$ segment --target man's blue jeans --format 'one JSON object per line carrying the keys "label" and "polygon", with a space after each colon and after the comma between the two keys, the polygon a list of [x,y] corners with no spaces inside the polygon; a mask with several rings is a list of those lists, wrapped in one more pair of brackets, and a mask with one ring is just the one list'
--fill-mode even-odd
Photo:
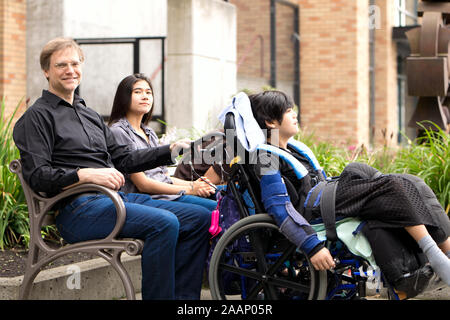
{"label": "man's blue jeans", "polygon": [[[202,206],[173,201],[153,200],[149,195],[120,193],[126,207],[127,217],[119,237],[143,239],[144,243],[142,255],[142,299],[199,299],[206,257],[209,246],[210,211]],[[61,210],[56,219],[56,224],[62,237],[69,243],[104,238],[114,229],[116,219],[115,208],[110,198],[104,195],[90,195],[77,198]]]}

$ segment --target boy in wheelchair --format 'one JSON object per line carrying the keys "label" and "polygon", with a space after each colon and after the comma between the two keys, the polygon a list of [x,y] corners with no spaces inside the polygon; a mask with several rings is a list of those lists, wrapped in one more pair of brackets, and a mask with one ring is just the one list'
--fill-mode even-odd
{"label": "boy in wheelchair", "polygon": [[[345,168],[338,181],[335,192],[336,196],[335,204],[336,216],[347,216],[358,217],[367,221],[372,228],[379,226],[397,228],[403,227],[418,243],[426,255],[433,269],[446,284],[450,286],[450,256],[449,220],[444,211],[436,200],[432,206],[427,206],[424,200],[425,195],[416,190],[417,179],[404,175],[382,175],[374,169],[360,164],[351,164]],[[272,131],[278,130],[278,145],[273,145],[282,149],[297,158],[307,168],[308,174],[300,180],[289,166],[280,164],[280,174],[293,185],[297,192],[299,204],[304,203],[303,199],[307,198],[310,190],[323,178],[317,169],[312,167],[307,158],[287,143],[298,132],[297,119],[291,99],[283,93],[278,91],[266,91],[249,97],[253,113],[257,122],[262,129],[267,129],[268,143],[272,142]],[[296,225],[302,226],[307,224],[302,215],[297,213],[290,204],[289,198],[282,199],[282,193],[274,187],[282,189],[283,184],[278,175],[267,174],[262,176],[261,183],[262,189],[269,191],[263,196],[265,209],[273,214],[282,231],[293,241],[304,246],[311,241],[312,236],[305,237],[297,231]],[[316,269],[330,269],[333,265],[332,258],[324,247],[310,258]],[[320,217],[320,208],[317,206],[312,208],[309,219]],[[430,189],[428,197],[435,199]],[[316,199],[309,199],[308,204]],[[295,208],[302,210],[301,205]],[[299,213],[304,213],[309,210],[303,210]],[[285,203],[289,203],[283,211]],[[275,203],[273,199],[279,199]]]}
{"label": "boy in wheelchair", "polygon": [[[260,180],[261,198],[264,208],[275,221],[281,233],[305,253],[316,270],[331,270],[337,265],[324,242],[319,239],[310,222],[323,219],[326,230],[327,239],[333,241],[337,239],[335,220],[351,217],[365,221],[364,229],[378,264],[386,270],[400,268],[389,261],[396,253],[384,254],[391,249],[383,246],[390,241],[393,246],[407,244],[412,247],[417,246],[412,251],[424,253],[434,272],[445,284],[450,285],[450,222],[430,188],[419,178],[409,175],[385,175],[364,164],[354,163],[347,166],[339,177],[328,179],[310,149],[304,145],[291,139],[298,131],[297,116],[293,108],[294,104],[288,96],[278,91],[266,91],[261,93],[242,98],[245,104],[249,103],[254,117],[260,128],[265,131],[267,144],[260,144],[257,149],[260,156],[266,157],[265,166],[259,160],[256,165],[256,173]],[[300,163],[301,170],[292,166],[294,162]],[[397,234],[404,240],[399,242]]]}

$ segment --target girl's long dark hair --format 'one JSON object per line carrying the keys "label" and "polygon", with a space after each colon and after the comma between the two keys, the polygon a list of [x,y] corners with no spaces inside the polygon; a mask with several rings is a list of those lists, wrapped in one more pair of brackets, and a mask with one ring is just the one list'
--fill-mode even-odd
{"label": "girl's long dark hair", "polygon": [[153,95],[153,98],[151,110],[143,116],[142,121],[143,124],[147,124],[151,119],[153,111],[154,103],[154,94],[152,85],[150,79],[143,74],[139,73],[128,76],[121,81],[118,86],[115,95],[111,113],[109,118],[108,125],[112,124],[120,119],[125,117],[131,105],[131,99],[133,87],[135,83],[141,80],[146,81],[149,85]]}

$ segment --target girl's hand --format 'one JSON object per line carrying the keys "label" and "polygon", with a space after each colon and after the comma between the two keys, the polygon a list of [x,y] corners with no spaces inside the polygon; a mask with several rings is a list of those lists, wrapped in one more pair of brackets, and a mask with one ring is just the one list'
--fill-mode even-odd
{"label": "girl's hand", "polygon": [[191,188],[192,194],[195,195],[203,197],[209,197],[210,195],[215,193],[215,189],[210,185],[206,182],[204,180],[205,180],[209,182],[208,178],[202,177],[203,179],[200,178],[193,182]]}

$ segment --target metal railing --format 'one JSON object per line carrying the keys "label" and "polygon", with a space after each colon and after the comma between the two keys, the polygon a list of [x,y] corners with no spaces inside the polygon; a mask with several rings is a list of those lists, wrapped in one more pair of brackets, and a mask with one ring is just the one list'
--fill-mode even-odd
{"label": "metal railing", "polygon": [[[133,73],[140,73],[141,71],[140,59],[141,55],[141,41],[148,40],[157,40],[161,41],[161,62],[159,65],[150,75],[151,80],[155,79],[157,75],[161,72],[161,114],[152,114],[152,121],[159,121],[157,120],[165,121],[165,63],[166,59],[165,54],[165,36],[156,36],[154,37],[129,37],[107,38],[81,38],[73,39],[80,45],[108,45],[127,44],[131,44],[133,48],[133,52],[132,56],[133,62]],[[104,119],[108,116],[103,115]],[[164,131],[164,125],[161,131]]]}

